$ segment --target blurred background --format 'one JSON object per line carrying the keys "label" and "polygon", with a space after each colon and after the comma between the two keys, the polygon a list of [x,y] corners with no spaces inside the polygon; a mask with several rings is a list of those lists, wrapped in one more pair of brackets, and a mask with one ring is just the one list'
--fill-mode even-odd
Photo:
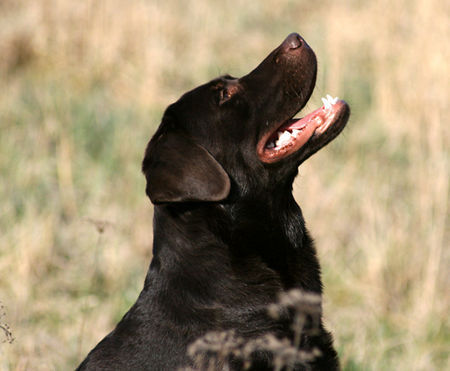
{"label": "blurred background", "polygon": [[302,166],[293,190],[316,242],[323,269],[326,326],[332,330],[344,370],[449,370],[450,329],[449,322],[449,273],[450,77],[450,3],[438,0],[321,1],[263,0],[258,1],[96,0],[0,0],[0,303],[0,370],[62,370],[74,368],[87,352],[110,330],[134,302],[141,289],[151,257],[152,233],[152,207],[145,194],[145,181],[139,170],[145,146],[158,124],[165,107],[189,89],[227,72],[237,77],[250,71],[293,30],[299,32],[316,52],[319,63],[317,87],[305,113],[321,106],[320,98],[328,93],[349,101],[353,114],[343,134]]}

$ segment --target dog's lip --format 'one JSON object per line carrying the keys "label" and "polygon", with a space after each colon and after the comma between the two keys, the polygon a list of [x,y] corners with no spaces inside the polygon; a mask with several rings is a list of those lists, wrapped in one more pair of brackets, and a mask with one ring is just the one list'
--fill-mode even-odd
{"label": "dog's lip", "polygon": [[259,141],[257,147],[257,152],[261,161],[265,163],[274,163],[298,151],[306,145],[314,142],[319,148],[329,142],[331,136],[326,134],[331,131],[338,134],[345,125],[347,121],[341,119],[349,108],[347,102],[329,96],[323,99],[324,105],[304,117],[300,119],[292,118],[275,127],[277,129],[266,132]]}

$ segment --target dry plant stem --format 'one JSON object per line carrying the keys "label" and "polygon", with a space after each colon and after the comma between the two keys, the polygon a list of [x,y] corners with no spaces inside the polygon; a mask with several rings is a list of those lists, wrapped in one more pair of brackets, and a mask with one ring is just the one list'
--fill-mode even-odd
{"label": "dry plant stem", "polygon": [[0,330],[2,330],[5,337],[2,341],[2,343],[6,343],[12,344],[15,340],[13,335],[8,324],[3,322],[2,318],[6,316],[5,308],[3,304],[0,303],[0,311],[1,309],[0,318]]}
{"label": "dry plant stem", "polygon": [[[286,316],[289,310],[293,310],[293,323],[294,337],[292,341],[288,339],[279,339],[270,333],[253,339],[244,339],[236,335],[235,331],[226,331],[209,333],[198,339],[188,347],[188,354],[192,359],[197,370],[206,370],[216,371],[230,368],[229,359],[237,359],[242,361],[245,369],[251,367],[253,354],[258,351],[267,352],[273,356],[273,366],[276,371],[284,368],[291,370],[297,365],[307,365],[320,355],[319,349],[301,349],[301,337],[306,334],[311,335],[318,329],[321,312],[321,300],[319,295],[304,293],[297,289],[293,289],[281,295],[277,303],[269,305],[267,309],[269,315],[278,320],[282,316]],[[307,317],[311,317],[311,324],[306,331],[305,327]]]}

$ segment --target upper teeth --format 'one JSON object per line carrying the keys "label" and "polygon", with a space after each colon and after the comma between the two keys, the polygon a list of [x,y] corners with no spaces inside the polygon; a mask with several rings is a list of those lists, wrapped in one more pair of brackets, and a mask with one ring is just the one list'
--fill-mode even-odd
{"label": "upper teeth", "polygon": [[325,109],[329,109],[338,101],[338,97],[332,98],[329,94],[325,97],[327,98],[321,98],[324,105]]}

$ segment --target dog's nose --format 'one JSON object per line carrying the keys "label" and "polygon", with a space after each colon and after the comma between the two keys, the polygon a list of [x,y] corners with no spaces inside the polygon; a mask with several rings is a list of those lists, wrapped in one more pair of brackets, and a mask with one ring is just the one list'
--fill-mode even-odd
{"label": "dog's nose", "polygon": [[283,43],[285,49],[289,50],[301,48],[304,42],[304,41],[300,35],[296,33],[291,33],[285,40]]}

